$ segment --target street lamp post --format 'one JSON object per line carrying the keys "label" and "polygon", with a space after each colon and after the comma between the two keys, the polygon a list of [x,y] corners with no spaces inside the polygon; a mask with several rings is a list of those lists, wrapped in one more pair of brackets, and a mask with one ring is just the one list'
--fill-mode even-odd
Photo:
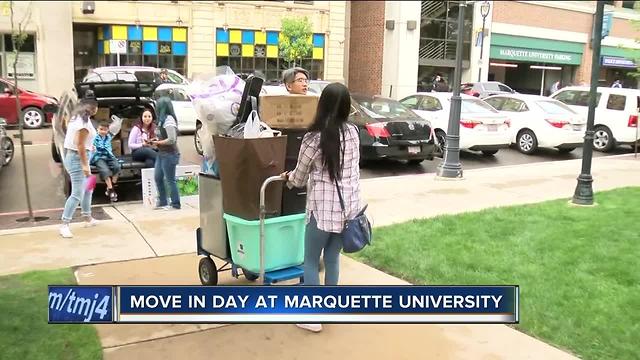
{"label": "street lamp post", "polygon": [[602,36],[604,6],[604,2],[598,1],[596,6],[595,23],[595,30],[593,36],[593,44],[591,78],[587,124],[587,128],[584,140],[582,164],[582,171],[577,180],[577,184],[572,201],[574,205],[593,205],[593,194],[591,169],[593,149],[594,131],[594,122],[596,103],[597,89],[600,67],[601,40]]}
{"label": "street lamp post", "polygon": [[452,85],[453,92],[451,100],[451,104],[448,127],[445,144],[444,161],[437,167],[437,176],[445,178],[461,178],[463,173],[460,161],[460,150],[459,143],[461,103],[460,91],[461,83],[462,62],[464,31],[464,13],[467,5],[465,1],[459,1],[458,25],[456,47],[456,61],[454,75],[454,81]]}
{"label": "street lamp post", "polygon": [[485,33],[485,29],[486,17],[488,16],[490,9],[490,5],[489,1],[484,1],[482,5],[480,7],[480,11],[482,18],[482,28],[480,56],[480,64],[478,78],[478,83],[482,80],[481,76],[482,70],[483,51],[484,45]]}

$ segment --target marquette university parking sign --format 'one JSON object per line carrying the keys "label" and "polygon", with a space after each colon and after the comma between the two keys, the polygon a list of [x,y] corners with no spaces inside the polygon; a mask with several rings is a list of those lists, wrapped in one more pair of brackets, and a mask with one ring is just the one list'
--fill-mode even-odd
{"label": "marquette university parking sign", "polygon": [[49,302],[49,322],[101,322],[134,323],[297,323],[308,322],[331,323],[518,323],[519,288],[515,286],[315,286],[219,286],[212,287],[193,286],[122,286],[118,287],[50,287]]}

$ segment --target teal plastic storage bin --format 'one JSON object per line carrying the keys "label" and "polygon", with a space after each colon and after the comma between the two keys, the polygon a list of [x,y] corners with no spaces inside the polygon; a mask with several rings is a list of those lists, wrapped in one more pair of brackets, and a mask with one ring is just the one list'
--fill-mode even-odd
{"label": "teal plastic storage bin", "polygon": [[[293,266],[301,265],[304,261],[305,213],[265,219],[265,272],[277,270]],[[249,221],[228,214],[224,215],[228,233],[231,256],[233,261],[236,265],[256,274],[260,272],[260,220]]]}

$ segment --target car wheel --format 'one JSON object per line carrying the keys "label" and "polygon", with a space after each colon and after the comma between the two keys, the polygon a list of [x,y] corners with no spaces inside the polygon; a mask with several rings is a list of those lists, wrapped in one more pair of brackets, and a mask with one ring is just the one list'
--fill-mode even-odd
{"label": "car wheel", "polygon": [[444,155],[446,140],[446,134],[445,132],[441,130],[437,130],[435,133],[435,140],[436,150],[435,152],[436,156],[442,157]]}
{"label": "car wheel", "polygon": [[202,156],[203,155],[202,142],[201,144],[200,131],[203,125],[199,122],[197,122],[196,125],[196,129],[194,133],[194,145],[197,153]]}
{"label": "car wheel", "polygon": [[595,150],[602,152],[608,152],[612,150],[615,146],[615,141],[611,132],[610,129],[605,126],[599,126],[595,128],[593,144]]}
{"label": "car wheel", "polygon": [[51,147],[51,154],[53,161],[57,163],[61,163],[61,158],[54,141],[52,138]]}
{"label": "car wheel", "polygon": [[488,156],[492,156],[496,154],[499,150],[482,150],[483,155]]}
{"label": "car wheel", "polygon": [[43,112],[39,109],[35,107],[28,107],[23,110],[23,116],[24,127],[30,129],[34,129],[41,128],[44,122],[45,116]]}
{"label": "car wheel", "polygon": [[516,144],[517,148],[521,153],[529,155],[534,153],[538,149],[538,144],[537,139],[534,133],[530,129],[526,129],[521,131],[518,135],[516,139]]}
{"label": "car wheel", "polygon": [[575,147],[571,147],[569,148],[560,148],[558,149],[559,153],[564,153],[562,154],[569,153],[574,150],[575,150]]}
{"label": "car wheel", "polygon": [[3,150],[4,156],[0,161],[2,161],[2,166],[6,166],[7,165],[12,161],[14,154],[15,151],[14,144],[11,138],[7,137],[3,138],[2,139],[0,145],[1,146]]}

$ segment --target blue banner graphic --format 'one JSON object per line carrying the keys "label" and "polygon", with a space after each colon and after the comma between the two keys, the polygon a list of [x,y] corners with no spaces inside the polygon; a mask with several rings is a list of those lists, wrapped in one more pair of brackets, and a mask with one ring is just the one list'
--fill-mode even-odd
{"label": "blue banner graphic", "polygon": [[113,298],[114,288],[110,286],[48,286],[48,319],[49,323],[109,323],[113,322]]}
{"label": "blue banner graphic", "polygon": [[124,286],[118,288],[119,322],[284,322],[305,321],[327,322],[450,323],[518,323],[518,286],[323,286],[319,287],[301,286],[222,286],[212,287],[190,286],[169,287],[147,286]]}

